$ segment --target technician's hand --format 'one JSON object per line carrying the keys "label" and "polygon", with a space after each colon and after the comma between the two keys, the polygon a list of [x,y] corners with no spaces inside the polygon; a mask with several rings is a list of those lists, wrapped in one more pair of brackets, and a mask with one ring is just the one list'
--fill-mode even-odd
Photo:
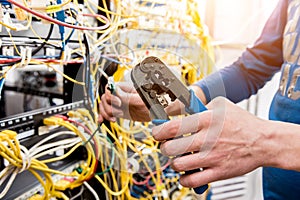
{"label": "technician's hand", "polygon": [[[265,166],[268,162],[270,157],[274,157],[271,152],[267,152],[264,147],[266,143],[262,142],[266,140],[264,134],[265,124],[267,121],[258,118],[234,104],[223,98],[217,98],[207,105],[208,111],[188,116],[181,119],[175,119],[153,128],[153,135],[156,140],[162,141],[161,148],[162,153],[167,156],[175,156],[172,162],[172,168],[177,171],[187,171],[203,167],[204,171],[188,175],[181,176],[180,181],[183,186],[194,188],[217,180],[225,179],[242,175],[255,169],[260,166]],[[188,152],[193,152],[195,154],[183,155]],[[186,136],[186,134],[192,133],[192,135]]]}
{"label": "technician's hand", "polygon": [[141,99],[137,93],[133,86],[128,83],[118,82],[116,85],[116,91],[114,95],[106,87],[105,92],[101,97],[101,102],[99,106],[100,110],[99,117],[99,122],[101,122],[105,119],[112,121],[116,121],[116,117],[120,117],[137,121],[150,121],[149,112],[146,106]]}

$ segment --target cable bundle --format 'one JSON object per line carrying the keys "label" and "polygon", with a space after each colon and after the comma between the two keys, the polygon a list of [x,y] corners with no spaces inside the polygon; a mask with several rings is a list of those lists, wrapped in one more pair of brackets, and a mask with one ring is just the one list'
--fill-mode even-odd
{"label": "cable bundle", "polygon": [[[51,169],[50,170],[46,164],[47,163],[62,159],[64,157],[57,157],[52,159],[42,160],[38,159],[45,155],[63,149],[71,147],[73,148],[64,156],[68,155],[81,145],[80,138],[76,137],[48,144],[44,144],[45,142],[50,140],[59,135],[63,135],[74,136],[74,133],[70,132],[59,132],[46,138],[35,145],[29,149],[19,143],[17,139],[17,134],[12,131],[7,130],[0,132],[1,143],[0,144],[1,149],[0,156],[10,163],[1,171],[0,176],[0,181],[1,185],[6,182],[6,185],[0,195],[0,198],[4,197],[10,188],[16,176],[23,171],[27,170],[33,174],[37,179],[40,183],[44,189],[44,198],[48,198],[52,196],[67,199],[64,194],[60,192],[55,190],[54,184],[51,177],[51,174],[58,174],[64,176],[71,175],[62,173],[62,172]],[[43,176],[41,176],[38,172],[42,172]]]}

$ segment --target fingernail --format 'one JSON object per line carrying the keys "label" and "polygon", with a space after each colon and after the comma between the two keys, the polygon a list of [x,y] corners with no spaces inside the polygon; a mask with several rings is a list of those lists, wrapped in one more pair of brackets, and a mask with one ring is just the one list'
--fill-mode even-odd
{"label": "fingernail", "polygon": [[155,139],[156,134],[157,136],[157,131],[154,130],[158,128],[154,127],[152,129],[152,135]]}
{"label": "fingernail", "polygon": [[119,117],[121,117],[121,119],[124,115],[125,114],[121,111],[119,112],[114,112],[114,116]]}
{"label": "fingernail", "polygon": [[116,122],[116,118],[115,117],[111,117],[110,120],[110,121],[115,122]]}
{"label": "fingernail", "polygon": [[98,123],[102,123],[103,121],[103,117],[100,115],[98,118]]}
{"label": "fingernail", "polygon": [[118,98],[118,102],[117,106],[120,107],[121,107],[122,103],[123,102],[119,99]]}

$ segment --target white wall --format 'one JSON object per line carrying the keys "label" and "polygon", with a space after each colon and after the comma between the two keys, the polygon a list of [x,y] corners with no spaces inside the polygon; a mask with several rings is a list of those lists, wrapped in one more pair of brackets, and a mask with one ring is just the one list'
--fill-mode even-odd
{"label": "white wall", "polygon": [[279,0],[207,0],[205,5],[206,9],[204,11],[200,9],[200,12],[205,12],[204,19],[210,30],[214,40],[223,42],[228,41],[237,43],[248,44],[252,43],[257,37],[270,13],[272,12],[278,1]]}

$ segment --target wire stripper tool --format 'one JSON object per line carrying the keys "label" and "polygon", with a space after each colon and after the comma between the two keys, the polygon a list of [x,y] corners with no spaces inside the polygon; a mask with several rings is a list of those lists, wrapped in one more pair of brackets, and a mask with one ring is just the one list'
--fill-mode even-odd
{"label": "wire stripper tool", "polygon": [[[163,109],[168,105],[170,101],[174,101],[177,99],[181,101],[185,106],[186,113],[192,114],[200,112],[207,110],[203,103],[199,100],[192,90],[188,90],[187,88],[173,73],[160,59],[156,57],[151,56],[146,58],[132,69],[131,76],[134,86],[140,96],[147,107],[149,109],[152,121],[155,125],[161,124],[169,120],[169,116],[167,114]],[[207,189],[209,185],[204,185],[193,189],[198,194],[203,194]],[[190,174],[198,171],[201,169],[184,172]]]}

